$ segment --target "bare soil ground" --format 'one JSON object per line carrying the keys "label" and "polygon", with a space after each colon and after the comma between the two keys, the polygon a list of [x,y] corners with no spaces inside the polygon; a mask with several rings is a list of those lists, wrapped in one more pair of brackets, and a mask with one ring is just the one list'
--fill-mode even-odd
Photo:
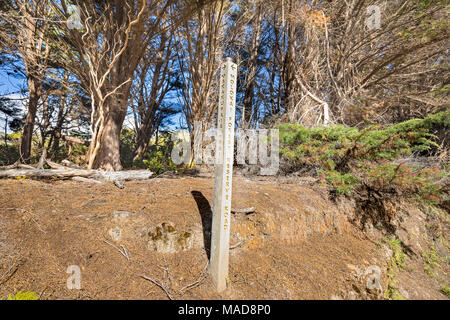
{"label": "bare soil ground", "polygon": [[[31,290],[38,293],[41,299],[324,299],[382,299],[389,283],[386,274],[392,252],[380,240],[381,235],[372,231],[365,231],[350,222],[358,213],[354,203],[348,200],[331,201],[326,189],[308,181],[252,180],[241,177],[234,178],[232,205],[233,209],[255,207],[255,213],[233,213],[228,289],[220,294],[216,293],[207,272],[213,193],[213,179],[198,177],[156,178],[139,182],[127,182],[124,189],[117,188],[113,183],[97,184],[70,181],[0,180],[0,297],[23,290]],[[413,253],[406,259],[410,268],[398,274],[398,286],[402,295],[410,299],[447,299],[440,290],[442,285],[448,282],[448,261],[441,264],[433,278],[425,272],[421,253]],[[66,268],[75,264],[81,268],[81,290],[69,290],[66,283],[69,275]],[[371,265],[381,269],[379,287],[369,285]],[[418,212],[411,214],[420,219],[427,219],[426,215]],[[425,250],[422,240],[416,244]],[[154,282],[145,279],[141,275],[151,278]],[[410,250],[415,251],[414,242]]]}

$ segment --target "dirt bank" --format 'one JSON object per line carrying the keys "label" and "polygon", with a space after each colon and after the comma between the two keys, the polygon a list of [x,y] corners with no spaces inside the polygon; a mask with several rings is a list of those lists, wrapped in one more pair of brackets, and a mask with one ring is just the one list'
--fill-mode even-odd
{"label": "dirt bank", "polygon": [[[384,234],[374,226],[361,227],[358,203],[349,199],[330,200],[326,189],[310,181],[268,179],[259,181],[236,177],[233,184],[232,209],[255,207],[255,213],[235,213],[232,218],[229,288],[222,294],[216,294],[205,269],[208,261],[213,183],[212,178],[186,177],[182,178],[157,178],[140,182],[127,182],[122,190],[111,184],[93,184],[69,181],[0,180],[0,298],[23,289],[37,292],[41,299],[166,299],[170,298],[199,299],[383,299],[387,291],[394,289],[403,297],[410,299],[447,299],[440,289],[448,283],[448,223],[445,217],[426,215],[410,204],[398,204],[397,235],[402,242],[405,266],[397,271],[392,262],[395,252]],[[67,290],[67,268],[73,264],[81,268],[81,290]],[[436,264],[427,269],[427,254],[431,250],[439,256]],[[158,283],[144,279],[141,274]]]}

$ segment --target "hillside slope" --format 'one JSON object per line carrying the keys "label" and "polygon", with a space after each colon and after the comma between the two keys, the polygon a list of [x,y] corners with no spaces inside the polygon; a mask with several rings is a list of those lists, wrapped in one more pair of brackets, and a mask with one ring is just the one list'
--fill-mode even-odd
{"label": "hillside slope", "polygon": [[[41,299],[165,299],[170,298],[197,299],[374,299],[395,298],[418,299],[447,299],[442,290],[448,283],[448,216],[423,214],[413,203],[393,202],[390,210],[397,212],[391,222],[396,228],[395,234],[385,234],[381,225],[370,225],[356,200],[344,196],[332,201],[327,190],[312,179],[247,179],[239,176],[234,179],[232,209],[255,207],[254,213],[235,213],[232,218],[229,287],[222,295],[215,292],[205,270],[207,266],[214,179],[202,177],[167,177],[138,182],[128,182],[121,191],[112,184],[93,184],[69,181],[48,182],[29,180],[0,180],[0,298],[23,289],[37,292]],[[72,265],[81,267],[81,290],[67,290],[67,268]],[[145,279],[140,274],[153,279],[159,286]]]}

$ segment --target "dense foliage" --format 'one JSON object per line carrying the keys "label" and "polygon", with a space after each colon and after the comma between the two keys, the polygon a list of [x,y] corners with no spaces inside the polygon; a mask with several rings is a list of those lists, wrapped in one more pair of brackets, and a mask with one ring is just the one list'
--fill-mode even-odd
{"label": "dense foliage", "polygon": [[388,126],[373,125],[363,129],[342,126],[342,125],[309,129],[297,124],[286,124],[280,126],[281,153],[287,160],[287,171],[298,170],[303,167],[314,168],[319,175],[334,188],[338,194],[348,194],[357,187],[364,187],[386,193],[402,193],[419,195],[425,201],[436,204],[448,198],[448,163],[441,172],[437,167],[429,168],[418,168],[405,164],[401,159],[408,156],[415,155],[437,153],[441,148],[438,143],[438,137],[431,132],[442,130],[448,133],[450,125],[450,111],[446,111],[420,119],[414,119]]}
{"label": "dense foliage", "polygon": [[[36,162],[36,146],[41,153],[44,147],[49,156],[58,162],[64,153],[72,154],[66,138],[84,139],[87,168],[118,170],[143,160],[160,132],[179,128],[188,129],[191,134],[196,121],[203,121],[205,131],[216,123],[220,64],[229,56],[238,66],[236,122],[238,129],[271,127],[280,123],[298,123],[306,127],[322,124],[340,125],[323,134],[347,134],[356,147],[338,163],[330,156],[328,170],[335,166],[338,171],[346,166],[346,160],[356,152],[366,159],[373,157],[374,150],[358,151],[358,144],[383,143],[383,150],[376,151],[385,159],[394,156],[389,149],[391,143],[401,153],[403,148],[394,144],[427,137],[409,130],[413,136],[396,141],[383,136],[398,135],[388,130],[404,130],[398,126],[383,130],[369,126],[364,132],[347,126],[365,127],[369,124],[392,124],[415,118],[423,118],[449,107],[449,33],[448,0],[421,0],[378,2],[371,0],[328,1],[284,0],[208,0],[204,1],[148,0],[101,1],[93,0],[77,1],[3,0],[0,7],[0,96],[13,97],[24,112],[17,116],[13,106],[7,106],[0,100],[0,131],[5,131],[5,140],[12,131],[22,131],[18,161]],[[126,127],[132,130],[133,149],[129,149],[128,139],[120,136]],[[327,152],[342,152],[349,141],[340,138],[343,147],[330,147]],[[404,125],[415,126],[413,121]]]}

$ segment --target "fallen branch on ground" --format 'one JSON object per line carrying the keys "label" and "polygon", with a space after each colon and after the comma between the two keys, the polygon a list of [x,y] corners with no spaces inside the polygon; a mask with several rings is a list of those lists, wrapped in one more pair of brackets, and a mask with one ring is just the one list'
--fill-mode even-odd
{"label": "fallen branch on ground", "polygon": [[129,261],[130,261],[130,258],[128,253],[125,247],[126,246],[121,245],[121,248],[123,249],[118,248],[118,247],[111,243],[106,240],[103,240],[103,242],[104,242],[116,249],[120,253]]}
{"label": "fallen branch on ground", "polygon": [[80,166],[73,163],[66,159],[64,160],[62,160],[61,163],[63,166],[72,168],[73,169],[82,169],[84,168]]}
{"label": "fallen branch on ground", "polygon": [[25,169],[36,169],[30,165],[22,164],[18,161],[14,163],[14,164],[6,166],[0,166],[0,170],[8,170],[20,168]]}
{"label": "fallen branch on ground", "polygon": [[125,188],[123,184],[117,181],[114,181],[114,185],[118,188],[120,189],[124,189]]}
{"label": "fallen branch on ground", "polygon": [[236,209],[232,209],[231,212],[234,213],[243,213],[248,214],[256,212],[256,209],[253,207],[249,207],[251,208]]}
{"label": "fallen branch on ground", "polygon": [[10,170],[6,170],[0,171],[0,178],[28,177],[33,178],[68,178],[76,176],[87,177],[93,176],[97,172],[90,170],[74,170],[58,169],[54,170],[36,169],[31,169],[27,170],[23,169],[22,170],[18,169],[12,169]]}
{"label": "fallen branch on ground", "polygon": [[83,182],[99,184],[104,184],[100,181],[95,179],[91,179],[82,177],[73,177],[71,180],[79,182]]}
{"label": "fallen branch on ground", "polygon": [[232,250],[237,248],[241,246],[244,242],[245,241],[239,241],[237,244],[230,246],[229,250]]}
{"label": "fallen branch on ground", "polygon": [[4,284],[7,281],[16,273],[20,266],[24,264],[26,262],[26,258],[25,258],[22,256],[17,259],[15,259],[8,269],[4,272],[0,278],[0,284]]}
{"label": "fallen branch on ground", "polygon": [[14,271],[17,269],[17,264],[16,262],[13,262],[10,267],[6,270],[0,278],[0,285],[6,277],[7,276],[11,273],[11,269],[12,271],[15,266],[16,268]]}
{"label": "fallen branch on ground", "polygon": [[166,288],[161,284],[157,281],[147,276],[143,275],[138,275],[144,279],[149,281],[161,288],[165,293],[170,300],[173,300],[173,298]]}
{"label": "fallen branch on ground", "polygon": [[79,177],[112,181],[142,180],[149,179],[154,173],[147,170],[136,170],[112,172],[108,172],[93,170],[59,168],[50,170],[32,168],[34,169],[16,169],[0,170],[0,178],[14,178],[18,177],[37,178],[66,179],[75,177]]}
{"label": "fallen branch on ground", "polygon": [[179,290],[181,294],[184,294],[186,291],[194,288],[201,284],[207,277],[208,274],[207,271],[209,265],[209,261],[208,261],[205,266],[197,281],[194,282],[185,286]]}
{"label": "fallen branch on ground", "polygon": [[[142,278],[151,282],[161,288],[165,293],[170,300],[173,300],[174,298],[170,293],[171,289],[170,285],[171,281],[169,269],[159,266],[157,266],[164,270],[165,274],[163,282],[161,283],[154,279],[144,275],[138,275]],[[185,292],[194,288],[198,286],[207,278],[208,274],[207,270],[209,265],[209,261],[208,261],[199,276],[197,280],[185,286],[178,290],[174,289],[175,293],[174,294],[181,296],[185,294]]]}
{"label": "fallen branch on ground", "polygon": [[65,170],[68,168],[64,166],[56,163],[49,160],[46,160],[46,162],[50,167],[50,168],[54,169],[58,169]]}

